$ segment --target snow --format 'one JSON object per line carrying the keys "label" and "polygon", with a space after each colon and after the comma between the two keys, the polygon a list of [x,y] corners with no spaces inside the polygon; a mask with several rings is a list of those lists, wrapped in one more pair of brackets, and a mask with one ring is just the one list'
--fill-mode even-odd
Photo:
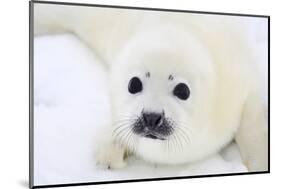
{"label": "snow", "polygon": [[[241,160],[239,152],[235,143],[232,143],[219,153],[212,156],[204,160],[190,164],[174,166],[152,165],[134,157],[129,158],[129,162],[126,168],[118,170],[107,170],[95,165],[94,151],[98,144],[95,144],[94,139],[95,134],[99,128],[103,126],[110,117],[110,108],[109,103],[107,70],[97,56],[81,42],[78,38],[71,34],[61,34],[59,35],[54,35],[35,37],[34,44],[34,161],[34,185],[41,185],[90,182],[121,180],[166,177],[198,175],[243,172],[247,171]],[[252,40],[256,41],[261,52],[265,52],[267,47],[265,38],[256,38],[254,36]],[[262,58],[263,62],[267,62],[266,58]],[[268,57],[263,54],[260,57]],[[264,65],[262,69],[268,69]]]}

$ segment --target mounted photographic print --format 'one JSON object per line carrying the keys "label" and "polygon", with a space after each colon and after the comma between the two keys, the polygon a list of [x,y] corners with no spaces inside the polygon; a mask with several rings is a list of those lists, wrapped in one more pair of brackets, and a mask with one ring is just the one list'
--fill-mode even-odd
{"label": "mounted photographic print", "polygon": [[133,7],[35,1],[30,1],[30,188],[158,180],[246,174],[269,173],[269,20],[269,16],[226,13],[219,13]]}

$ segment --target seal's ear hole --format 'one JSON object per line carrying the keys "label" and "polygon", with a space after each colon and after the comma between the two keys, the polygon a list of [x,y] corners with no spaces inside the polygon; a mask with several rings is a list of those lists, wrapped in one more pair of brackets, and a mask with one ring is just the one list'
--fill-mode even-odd
{"label": "seal's ear hole", "polygon": [[129,82],[128,86],[128,90],[131,94],[135,94],[141,92],[143,88],[141,80],[137,77],[133,77]]}
{"label": "seal's ear hole", "polygon": [[187,100],[190,95],[190,91],[188,87],[185,83],[180,83],[176,85],[173,91],[173,94],[177,97],[182,100]]}

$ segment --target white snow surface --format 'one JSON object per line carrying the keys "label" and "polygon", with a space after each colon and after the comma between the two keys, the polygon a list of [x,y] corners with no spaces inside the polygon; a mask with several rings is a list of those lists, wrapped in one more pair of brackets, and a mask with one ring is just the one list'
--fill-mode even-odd
{"label": "white snow surface", "polygon": [[[94,153],[95,148],[99,145],[94,142],[94,136],[98,129],[103,126],[110,117],[110,111],[108,81],[108,74],[104,65],[95,54],[92,50],[88,49],[77,37],[71,34],[61,34],[36,37],[34,41],[34,185],[41,185],[91,182],[151,178],[185,176],[243,172],[247,171],[246,167],[242,163],[238,149],[235,143],[232,143],[220,152],[204,160],[190,164],[174,166],[150,164],[134,157],[130,157],[127,168],[116,170],[109,170],[96,166],[95,162]],[[251,36],[255,46],[259,48],[263,71],[267,73],[267,53],[267,40],[264,31],[264,24],[255,24],[263,31],[259,32],[260,36]],[[256,33],[255,27],[251,29],[252,33]]]}

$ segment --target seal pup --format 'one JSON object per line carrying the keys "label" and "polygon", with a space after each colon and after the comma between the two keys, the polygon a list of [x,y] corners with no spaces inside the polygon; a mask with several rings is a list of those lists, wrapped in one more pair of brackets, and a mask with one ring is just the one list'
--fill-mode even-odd
{"label": "seal pup", "polygon": [[119,9],[72,7],[35,4],[35,34],[70,31],[74,33],[100,55],[110,69],[112,117],[104,131],[98,133],[97,142],[100,147],[96,152],[96,162],[110,168],[121,168],[126,166],[126,155],[136,155],[147,161],[155,163],[172,164],[190,163],[207,157],[217,152],[235,138],[238,145],[244,162],[250,171],[268,171],[268,133],[266,112],[267,108],[261,101],[261,81],[254,59],[254,50],[250,48],[244,35],[243,26],[236,18],[219,16],[129,10]]}

